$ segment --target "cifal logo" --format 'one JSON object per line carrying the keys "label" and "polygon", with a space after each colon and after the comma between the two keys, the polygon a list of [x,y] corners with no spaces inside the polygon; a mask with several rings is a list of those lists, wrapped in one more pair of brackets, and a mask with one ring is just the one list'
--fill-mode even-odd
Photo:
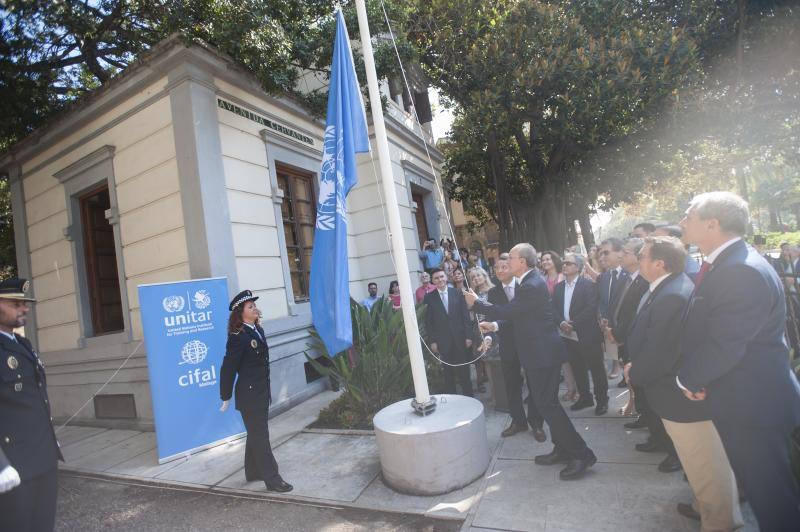
{"label": "cifal logo", "polygon": [[198,340],[191,340],[183,345],[181,352],[181,361],[178,365],[185,365],[196,366],[178,377],[178,385],[182,387],[194,386],[203,387],[216,384],[217,380],[215,367],[213,364],[207,369],[201,369],[198,365],[206,359],[208,352],[208,348],[206,344]]}

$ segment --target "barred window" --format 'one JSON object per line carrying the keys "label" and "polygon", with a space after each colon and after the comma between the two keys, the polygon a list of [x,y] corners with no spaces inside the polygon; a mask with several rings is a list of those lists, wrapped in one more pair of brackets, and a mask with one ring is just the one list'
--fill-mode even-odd
{"label": "barred window", "polygon": [[313,183],[314,178],[313,174],[278,164],[276,168],[278,186],[282,189],[284,197],[281,207],[286,249],[295,303],[307,302],[309,298],[310,271],[314,229],[316,221],[316,208]]}

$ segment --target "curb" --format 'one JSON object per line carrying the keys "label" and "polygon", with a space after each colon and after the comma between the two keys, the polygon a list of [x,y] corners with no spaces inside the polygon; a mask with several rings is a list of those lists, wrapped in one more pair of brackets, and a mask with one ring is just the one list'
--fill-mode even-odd
{"label": "curb", "polygon": [[89,478],[137,486],[173,489],[241,498],[324,508],[337,510],[342,509],[350,509],[404,515],[414,515],[436,520],[464,523],[466,516],[438,515],[432,515],[427,512],[381,508],[345,501],[334,501],[303,496],[275,494],[264,491],[253,491],[234,488],[229,488],[183,482],[154,479],[144,479],[140,477],[118,474],[110,474],[84,470],[79,468],[59,467],[59,473],[78,478]]}

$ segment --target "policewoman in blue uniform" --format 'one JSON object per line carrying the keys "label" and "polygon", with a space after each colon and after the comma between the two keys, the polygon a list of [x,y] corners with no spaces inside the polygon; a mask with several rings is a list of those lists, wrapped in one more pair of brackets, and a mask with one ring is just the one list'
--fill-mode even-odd
{"label": "policewoman in blue uniform", "polygon": [[260,312],[254,302],[258,299],[249,289],[240,293],[231,301],[226,352],[221,369],[220,388],[222,402],[221,411],[227,410],[235,386],[235,408],[240,411],[247,433],[245,456],[245,476],[247,481],[263,480],[268,491],[289,492],[294,488],[282,479],[270,445],[268,425],[268,411],[271,400],[269,354],[265,333],[259,324]]}
{"label": "policewoman in blue uniform", "polygon": [[58,487],[57,472],[57,460],[63,460],[52,424],[44,368],[30,342],[25,338],[14,333],[14,328],[23,327],[33,299],[25,296],[29,283],[23,279],[11,279],[0,282],[0,531],[28,532],[52,531],[54,527]]}

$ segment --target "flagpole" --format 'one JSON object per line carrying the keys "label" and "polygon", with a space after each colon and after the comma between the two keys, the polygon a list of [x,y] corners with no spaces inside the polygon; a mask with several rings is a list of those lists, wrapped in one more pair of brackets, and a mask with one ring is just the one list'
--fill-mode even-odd
{"label": "flagpole", "polygon": [[366,10],[364,0],[356,0],[356,5],[360,35],[368,85],[373,125],[375,131],[382,185],[385,197],[385,203],[391,235],[391,242],[401,296],[401,304],[404,320],[416,400],[411,403],[417,411],[424,414],[435,409],[435,400],[430,396],[421,346],[408,260],[403,235],[400,214],[391,166],[388,143],[377,76],[375,66]]}

